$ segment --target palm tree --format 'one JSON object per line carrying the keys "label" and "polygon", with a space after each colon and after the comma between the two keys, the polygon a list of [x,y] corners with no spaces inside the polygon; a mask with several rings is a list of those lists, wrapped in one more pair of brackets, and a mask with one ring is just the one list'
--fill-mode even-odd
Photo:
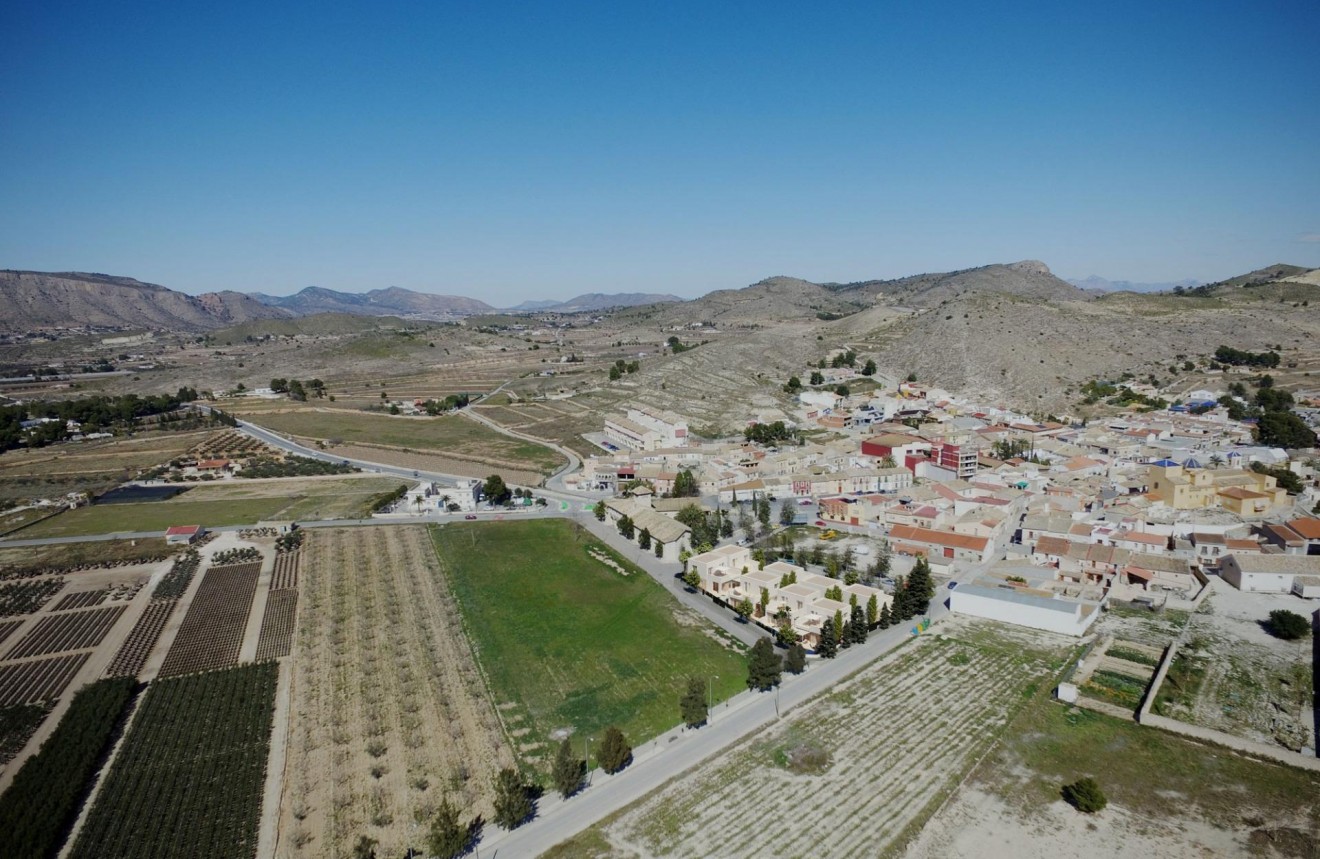
{"label": "palm tree", "polygon": [[1211,456],[1209,461],[1212,467],[1217,468],[1223,465],[1225,460],[1219,454],[1215,454]]}

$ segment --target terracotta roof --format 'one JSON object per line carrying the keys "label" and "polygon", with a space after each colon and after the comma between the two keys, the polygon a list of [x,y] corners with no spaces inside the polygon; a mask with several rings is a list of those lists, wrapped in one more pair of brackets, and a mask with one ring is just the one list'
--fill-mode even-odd
{"label": "terracotta roof", "polygon": [[1067,554],[1071,542],[1061,537],[1051,536],[1042,536],[1037,540],[1035,551],[1040,554],[1055,555],[1063,556]]}
{"label": "terracotta roof", "polygon": [[1309,540],[1313,540],[1320,539],[1320,519],[1314,518],[1306,517],[1295,519],[1288,523],[1289,527],[1299,535]]}
{"label": "terracotta roof", "polygon": [[985,538],[934,529],[930,529],[901,525],[895,525],[891,530],[891,537],[895,540],[909,540],[929,544],[968,549],[980,552],[985,550],[990,541]]}
{"label": "terracotta roof", "polygon": [[167,529],[166,536],[189,536],[197,534],[201,529],[201,525],[192,525],[188,526],[172,526]]}
{"label": "terracotta roof", "polygon": [[1239,487],[1230,487],[1219,491],[1218,495],[1240,500],[1261,499],[1270,497],[1268,495]]}

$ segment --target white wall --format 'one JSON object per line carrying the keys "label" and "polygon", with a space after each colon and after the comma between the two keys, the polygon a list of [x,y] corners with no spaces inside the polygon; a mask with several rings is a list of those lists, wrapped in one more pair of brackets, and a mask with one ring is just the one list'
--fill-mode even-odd
{"label": "white wall", "polygon": [[1085,624],[1075,615],[991,598],[956,589],[951,595],[951,610],[957,612],[974,616],[1067,635],[1081,636],[1100,611],[1093,611]]}

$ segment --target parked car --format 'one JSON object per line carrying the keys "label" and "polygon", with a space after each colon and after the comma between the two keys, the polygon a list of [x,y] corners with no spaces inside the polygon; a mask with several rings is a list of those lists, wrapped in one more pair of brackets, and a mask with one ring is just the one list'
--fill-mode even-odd
{"label": "parked car", "polygon": [[947,586],[949,590],[953,590],[957,587],[958,583],[957,581],[950,581]]}
{"label": "parked car", "polygon": [[823,520],[818,520],[815,522],[815,526],[823,528],[827,526],[827,523]]}
{"label": "parked car", "polygon": [[479,517],[475,514],[468,513],[464,518],[467,520],[475,520]]}
{"label": "parked car", "polygon": [[814,503],[812,499],[805,498],[798,501],[799,506],[810,506]]}

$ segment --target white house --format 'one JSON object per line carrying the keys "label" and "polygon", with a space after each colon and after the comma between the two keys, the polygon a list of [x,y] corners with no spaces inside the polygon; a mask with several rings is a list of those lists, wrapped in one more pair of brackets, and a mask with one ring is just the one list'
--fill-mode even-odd
{"label": "white house", "polygon": [[[1306,579],[1320,579],[1320,555],[1313,556],[1281,554],[1234,553],[1224,556],[1220,563],[1220,577],[1243,592],[1268,593],[1296,593],[1300,596],[1311,596],[1311,583]],[[1302,579],[1300,587],[1295,587],[1298,579]],[[1316,589],[1315,596],[1320,596],[1320,589]]]}

